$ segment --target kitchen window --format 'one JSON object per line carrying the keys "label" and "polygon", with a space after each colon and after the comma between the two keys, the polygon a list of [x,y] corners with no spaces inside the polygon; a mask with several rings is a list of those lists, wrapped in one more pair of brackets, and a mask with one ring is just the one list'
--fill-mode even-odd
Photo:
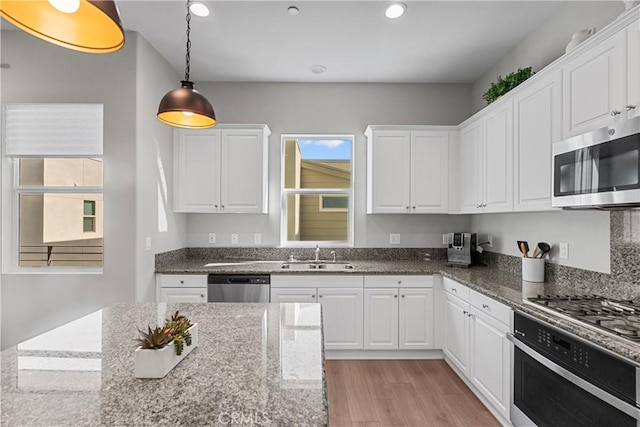
{"label": "kitchen window", "polygon": [[353,136],[341,135],[283,135],[282,140],[283,165],[282,178],[282,209],[281,242],[283,246],[296,246],[311,247],[316,245],[333,246],[350,246],[353,242]]}
{"label": "kitchen window", "polygon": [[6,263],[10,270],[49,271],[53,268],[57,271],[87,271],[103,268],[103,209],[102,104],[8,104],[5,110],[5,127],[6,137],[4,151],[12,166],[11,171],[5,172],[5,190],[12,183],[13,191],[8,192],[6,218],[10,218],[12,234],[9,243],[3,242]]}

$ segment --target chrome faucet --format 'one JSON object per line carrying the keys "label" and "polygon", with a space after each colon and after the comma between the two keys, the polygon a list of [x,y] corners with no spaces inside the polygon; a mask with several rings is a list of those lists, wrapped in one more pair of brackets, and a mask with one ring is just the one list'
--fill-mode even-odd
{"label": "chrome faucet", "polygon": [[320,250],[319,245],[316,245],[315,254],[315,262],[319,262],[320,258]]}
{"label": "chrome faucet", "polygon": [[336,260],[336,252],[337,251],[333,250],[329,253],[331,254],[333,258],[332,260],[335,264]]}

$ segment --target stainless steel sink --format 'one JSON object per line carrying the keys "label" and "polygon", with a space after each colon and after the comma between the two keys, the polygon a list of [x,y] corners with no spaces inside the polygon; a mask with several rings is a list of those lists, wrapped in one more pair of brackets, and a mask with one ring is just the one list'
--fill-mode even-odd
{"label": "stainless steel sink", "polygon": [[353,265],[349,263],[337,262],[286,262],[281,265],[281,269],[286,269],[294,271],[315,271],[322,270],[326,271],[345,270],[353,269]]}

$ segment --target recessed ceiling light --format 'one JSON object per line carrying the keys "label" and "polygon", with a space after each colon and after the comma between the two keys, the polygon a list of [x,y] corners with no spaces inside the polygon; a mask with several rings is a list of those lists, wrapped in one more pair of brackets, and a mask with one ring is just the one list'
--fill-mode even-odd
{"label": "recessed ceiling light", "polygon": [[390,19],[395,19],[401,17],[405,12],[407,8],[406,4],[400,3],[393,3],[386,8],[385,12],[385,16]]}
{"label": "recessed ceiling light", "polygon": [[326,72],[327,68],[325,66],[321,65],[315,65],[310,68],[310,69],[312,73],[317,74],[321,74],[325,72]]}
{"label": "recessed ceiling light", "polygon": [[205,5],[201,3],[193,3],[190,5],[190,9],[192,13],[200,17],[204,17],[209,16],[210,12],[206,5]]}
{"label": "recessed ceiling light", "polygon": [[299,10],[298,8],[294,6],[289,6],[287,10],[288,12],[291,16],[295,16],[299,14]]}

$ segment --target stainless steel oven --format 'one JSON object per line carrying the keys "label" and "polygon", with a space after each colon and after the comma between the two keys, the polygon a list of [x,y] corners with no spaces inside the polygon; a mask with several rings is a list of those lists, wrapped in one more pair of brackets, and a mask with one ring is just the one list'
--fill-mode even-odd
{"label": "stainless steel oven", "polygon": [[552,189],[552,206],[566,208],[607,208],[640,206],[640,116],[625,121],[553,144]]}
{"label": "stainless steel oven", "polygon": [[516,426],[614,426],[618,427],[631,426],[640,427],[640,408],[639,404],[640,370],[639,365],[585,341],[577,337],[517,311],[514,315],[514,333],[508,337],[512,344],[512,366],[513,382],[511,412],[511,421]]}

